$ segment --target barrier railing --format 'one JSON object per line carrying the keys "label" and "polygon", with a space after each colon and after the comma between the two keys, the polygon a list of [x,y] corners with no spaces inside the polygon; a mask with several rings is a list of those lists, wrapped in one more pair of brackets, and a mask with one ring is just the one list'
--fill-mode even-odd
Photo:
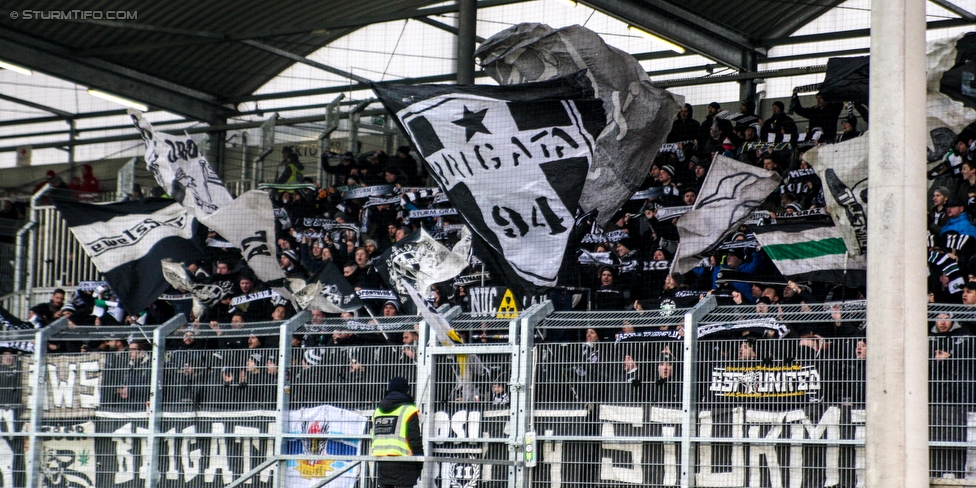
{"label": "barrier railing", "polygon": [[[454,310],[442,310],[469,343],[445,347],[432,342],[433,333],[418,316],[313,321],[307,312],[284,322],[215,325],[188,323],[180,316],[158,326],[76,326],[63,320],[36,331],[2,331],[0,342],[0,486],[315,486],[331,481],[343,486],[374,486],[374,459],[369,457],[369,419],[391,376],[407,377],[422,413],[426,468],[420,486],[769,486],[864,486],[865,340],[860,336],[865,302],[775,307],[774,311],[752,307],[718,307],[708,298],[693,309],[630,313],[552,313],[549,302],[530,308],[515,320],[481,319]],[[976,313],[965,306],[932,306],[928,348],[930,409],[918,418],[929,418],[931,484],[972,485],[976,450],[976,355],[976,337],[960,333]]]}

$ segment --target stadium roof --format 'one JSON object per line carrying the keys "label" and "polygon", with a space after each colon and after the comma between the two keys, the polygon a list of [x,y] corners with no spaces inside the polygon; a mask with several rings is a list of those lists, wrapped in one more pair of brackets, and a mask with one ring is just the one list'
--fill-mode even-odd
{"label": "stadium roof", "polygon": [[[146,102],[169,111],[203,121],[217,122],[234,113],[233,101],[250,94],[298,60],[354,30],[375,23],[411,18],[452,29],[433,17],[457,11],[456,3],[422,0],[279,2],[175,2],[155,1],[133,2],[92,1],[69,12],[61,1],[25,2],[4,5],[8,10],[0,14],[0,50],[3,59],[54,76]],[[583,4],[638,27],[644,28],[729,67],[748,70],[752,59],[763,59],[767,48],[839,4],[843,0],[813,0],[800,2],[771,0],[585,0]],[[481,0],[478,8],[518,3],[512,0]],[[44,22],[44,16],[71,15],[68,22]],[[971,22],[974,14],[959,9],[961,14]],[[353,81],[368,81],[360,76],[348,74]],[[330,68],[337,74],[345,74],[340,68]]]}
{"label": "stadium roof", "polygon": [[[401,82],[451,82],[455,76],[442,60],[422,59],[418,62],[431,67],[419,76],[415,70],[403,76],[370,76],[365,54],[342,63],[314,55],[324,47],[334,46],[369,27],[406,19],[435,33],[415,40],[425,50],[451,44],[458,29],[452,25],[458,8],[456,1],[392,0],[289,2],[194,2],[91,0],[67,9],[62,2],[20,0],[0,6],[0,59],[83,87],[97,89],[148,104],[152,108],[202,122],[218,125],[249,114],[243,105],[309,95],[361,92],[372,79]],[[684,60],[661,75],[702,76],[703,72],[730,75],[725,79],[703,79],[699,82],[738,81],[761,66],[840,55],[866,55],[866,41],[849,42],[836,50],[823,47],[836,40],[863,38],[869,34],[863,22],[842,22],[834,32],[801,30],[834,8],[847,9],[844,17],[863,16],[871,4],[856,0],[584,0],[577,3],[619,22],[645,30],[685,48],[691,56],[664,51],[629,51],[643,62],[665,59]],[[85,110],[82,102],[70,108],[55,102],[65,96],[37,97],[44,83],[31,80],[29,96],[10,84],[0,84],[0,105],[21,107],[0,117],[0,125],[13,126],[52,120],[85,119],[97,114],[119,116],[119,110]],[[929,27],[971,27],[976,21],[973,0],[930,0]],[[276,85],[280,91],[268,87],[300,65],[328,77],[307,78],[308,84]],[[482,20],[489,10],[533,4],[532,0],[479,0],[479,33],[486,27]],[[547,22],[546,14],[572,0],[535,2],[544,14],[505,20]],[[776,48],[799,43],[821,50],[820,56]],[[488,21],[492,34],[506,26]],[[39,117],[17,118],[16,113],[45,114]],[[31,134],[43,134],[47,127],[35,129]],[[397,46],[388,46],[390,56]]]}

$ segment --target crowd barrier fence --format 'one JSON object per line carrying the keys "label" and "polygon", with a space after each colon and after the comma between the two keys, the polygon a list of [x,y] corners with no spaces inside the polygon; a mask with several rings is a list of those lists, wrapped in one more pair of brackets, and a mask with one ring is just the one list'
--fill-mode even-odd
{"label": "crowd barrier fence", "polygon": [[[30,353],[0,355],[0,486],[251,487],[375,487],[374,460],[369,454],[369,419],[391,376],[407,377],[421,411],[425,456],[424,471],[420,486],[446,488],[502,487],[753,486],[782,488],[814,486],[864,486],[866,340],[859,336],[865,313],[865,301],[804,306],[718,307],[711,296],[692,309],[637,312],[553,312],[551,301],[531,306],[515,319],[475,317],[454,308],[440,310],[467,342],[448,346],[436,343],[434,331],[418,316],[316,320],[306,311],[287,321],[240,324],[188,324],[182,314],[159,326],[71,326],[63,319],[39,330],[7,330],[0,335],[4,347]],[[928,340],[930,406],[918,419],[929,419],[931,485],[976,485],[976,337],[949,335]],[[962,306],[932,305],[929,328],[948,316],[949,322],[976,320],[976,312]],[[800,338],[779,338],[782,324],[805,335]]]}

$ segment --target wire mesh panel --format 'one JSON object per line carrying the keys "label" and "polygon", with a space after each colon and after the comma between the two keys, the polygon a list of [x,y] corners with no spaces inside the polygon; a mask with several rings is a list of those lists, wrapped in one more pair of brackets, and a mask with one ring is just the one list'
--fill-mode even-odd
{"label": "wire mesh panel", "polygon": [[508,379],[510,360],[509,355],[467,354],[465,355],[436,357],[434,378],[435,410],[432,415],[432,455],[441,458],[456,458],[457,460],[434,463],[431,482],[442,487],[480,483],[486,486],[500,486],[508,481],[506,466],[489,464],[485,461],[508,461],[510,399]]}
{"label": "wire mesh panel", "polygon": [[[507,486],[512,427],[511,422],[513,360],[511,352],[500,352],[496,349],[479,351],[481,339],[475,339],[472,346],[453,346],[445,348],[432,358],[432,427],[427,431],[432,433],[432,455],[442,460],[433,464],[428,482],[441,487],[464,486]],[[451,350],[463,348],[463,353],[451,354]],[[478,324],[478,328],[490,326],[487,324]],[[447,461],[442,458],[452,458],[457,460]]]}
{"label": "wire mesh panel", "polygon": [[[18,486],[26,476],[27,445],[39,443],[38,474],[54,486],[63,481],[81,486],[142,486],[156,471],[162,486],[224,486],[251,472],[251,486],[270,486],[281,475],[288,486],[310,486],[338,472],[365,487],[375,486],[375,466],[359,457],[369,454],[369,419],[393,376],[405,377],[417,402],[433,406],[423,420],[430,445],[428,486],[500,486],[509,482],[513,443],[512,407],[519,383],[514,367],[523,359],[500,321],[461,316],[451,321],[470,342],[457,346],[420,348],[416,316],[371,319],[317,319],[297,327],[288,344],[280,344],[282,322],[239,324],[186,324],[153,345],[148,326],[73,326],[54,334],[45,346],[40,391],[31,384],[32,356],[16,352],[31,350],[34,331],[8,331],[0,339],[0,431],[7,433],[0,444],[1,476]],[[698,323],[697,375],[687,379],[682,317],[655,312],[553,314],[537,328],[536,336],[584,337],[567,342],[541,341],[533,348],[530,429],[538,433],[538,465],[527,472],[535,486],[674,486],[680,484],[683,441],[691,441],[695,481],[697,486],[858,486],[864,482],[864,454],[867,342],[863,336],[864,303],[856,301],[762,308],[754,306],[719,307]],[[974,462],[973,341],[967,330],[976,312],[965,305],[930,306],[928,333],[929,381],[929,418],[931,480],[966,481]],[[38,430],[28,432],[35,391],[43,392]],[[427,354],[431,381],[418,384],[421,354]],[[681,430],[688,406],[694,417],[692,432]],[[262,464],[275,458],[278,437],[287,462]],[[290,365],[278,366],[282,347],[290,348]],[[279,384],[284,384],[285,417],[278,407]],[[152,408],[158,392],[157,425]]]}
{"label": "wire mesh panel", "polygon": [[[313,322],[299,328],[292,338],[292,369],[295,373],[290,375],[290,408],[294,409],[326,403],[347,410],[372,413],[373,406],[383,397],[388,381],[395,376],[405,377],[413,388],[416,380],[417,349],[419,337],[415,327],[420,317],[380,317],[367,321],[330,319]],[[420,394],[414,389],[414,395]]]}
{"label": "wire mesh panel", "polygon": [[421,318],[408,316],[361,319],[316,319],[297,328],[291,340],[291,363],[289,367],[286,401],[288,408],[288,422],[285,427],[283,452],[295,457],[286,463],[287,486],[309,486],[344,470],[341,483],[359,481],[362,486],[374,486],[374,467],[370,464],[348,458],[369,454],[369,431],[367,425],[377,405],[384,398],[390,378],[401,377],[407,380],[412,395],[417,398],[426,393],[416,384],[419,337],[415,327]]}
{"label": "wire mesh panel", "polygon": [[858,473],[853,441],[863,439],[864,375],[864,342],[855,338],[816,338],[793,339],[723,339],[704,341],[700,347],[699,376],[695,381],[695,390],[700,399],[698,407],[699,439],[698,479],[703,486],[741,486],[745,481],[751,486],[854,486],[863,473]]}
{"label": "wire mesh panel", "polygon": [[682,391],[681,386],[681,345],[673,340],[622,341],[618,342],[602,341],[591,332],[590,341],[537,345],[536,351],[533,422],[542,442],[541,453],[533,482],[542,485],[564,484],[570,486],[632,484],[647,486],[668,486],[676,484],[679,459],[676,439],[680,432]]}
{"label": "wire mesh panel", "polygon": [[27,331],[5,331],[0,334],[0,341],[4,341],[0,347],[0,431],[3,435],[0,439],[0,475],[4,486],[24,486],[26,474],[24,452],[28,442],[28,433],[24,427],[26,422],[25,415],[28,400],[25,385],[25,377],[29,377],[29,362],[25,361],[23,356],[17,354],[23,350],[30,351],[32,334]]}
{"label": "wire mesh panel", "polygon": [[78,486],[91,486],[100,483],[124,483],[148,477],[148,404],[152,390],[151,382],[152,366],[151,330],[135,327],[110,327],[74,326],[55,335],[46,345],[46,354],[41,365],[40,390],[28,382],[24,385],[31,395],[41,392],[42,396],[38,401],[41,409],[38,431],[40,473],[46,484],[74,483]]}
{"label": "wire mesh panel", "polygon": [[[672,325],[677,320],[653,314],[658,323],[645,324],[657,332],[675,331],[675,335],[644,333],[640,330],[623,332],[621,317],[601,317],[594,314],[553,314],[542,325],[550,328],[585,320],[586,342],[538,344],[533,417],[542,440],[541,468],[537,468],[533,483],[595,485],[645,484],[667,486],[678,484],[682,437],[690,436],[697,447],[695,482],[698,486],[854,486],[862,474],[863,458],[864,384],[866,345],[862,339],[832,333],[850,326],[854,332],[863,316],[863,302],[804,307],[781,307],[771,311],[754,307],[721,307],[708,315],[697,328],[699,342],[696,378],[683,378],[683,331]],[[684,405],[692,405],[697,415],[695,432],[681,432]],[[683,397],[684,382],[690,382],[692,398]],[[806,329],[819,327],[825,335],[813,334]],[[642,320],[641,314],[632,313],[630,320]]]}
{"label": "wire mesh panel", "polygon": [[[278,413],[277,401],[278,375],[284,373],[284,369],[278,367],[279,357],[278,339],[281,322],[235,323],[228,324],[190,324],[177,328],[165,339],[166,350],[162,359],[160,377],[159,457],[156,465],[166,481],[161,486],[201,486],[224,485],[236,480],[262,463],[274,458]],[[275,469],[269,466],[250,479],[254,486],[271,486]],[[196,462],[186,462],[194,457],[198,458]]]}
{"label": "wire mesh panel", "polygon": [[541,323],[537,335],[547,339],[535,347],[534,382],[532,422],[541,442],[540,464],[533,473],[533,485],[560,486],[626,485],[670,486],[677,484],[680,451],[677,440],[681,433],[683,316],[685,311],[666,306],[658,310],[629,312],[554,313]]}
{"label": "wire mesh panel", "polygon": [[973,396],[974,386],[974,346],[976,337],[972,336],[973,321],[976,317],[976,311],[969,306],[936,304],[929,307],[927,328],[929,336],[928,353],[929,437],[929,461],[930,477],[936,479],[965,479],[971,482],[976,464],[974,445],[975,438],[970,425],[976,426],[976,400]]}

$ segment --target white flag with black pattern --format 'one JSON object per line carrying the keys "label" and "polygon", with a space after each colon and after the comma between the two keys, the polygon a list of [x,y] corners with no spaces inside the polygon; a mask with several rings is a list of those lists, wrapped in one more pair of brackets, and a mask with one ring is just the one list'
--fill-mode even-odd
{"label": "white flag with black pattern", "polygon": [[732,232],[745,222],[769,194],[776,189],[782,179],[778,174],[716,154],[698,197],[691,210],[681,216],[676,225],[680,239],[672,264],[672,272],[685,273],[696,267],[706,254],[717,247],[725,236]]}
{"label": "white flag with black pattern", "polygon": [[258,278],[266,282],[283,279],[285,276],[279,265],[276,255],[274,216],[274,209],[267,193],[262,190],[251,190],[225,205],[212,214],[199,220],[241,249],[242,256]]}

